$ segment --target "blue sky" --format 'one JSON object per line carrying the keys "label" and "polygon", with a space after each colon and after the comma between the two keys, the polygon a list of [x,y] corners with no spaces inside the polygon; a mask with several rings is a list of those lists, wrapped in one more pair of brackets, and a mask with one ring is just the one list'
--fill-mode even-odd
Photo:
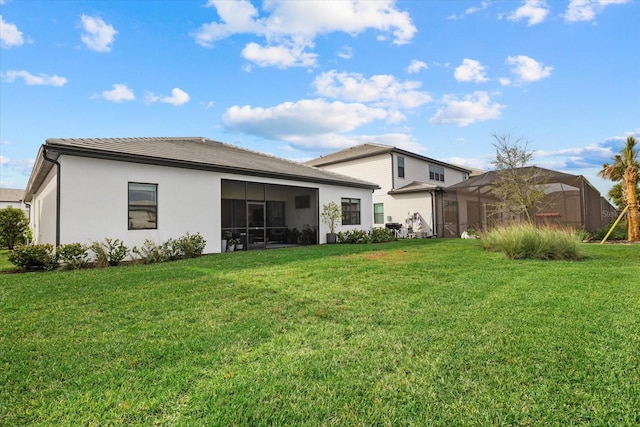
{"label": "blue sky", "polygon": [[640,36],[637,29],[640,6],[638,0],[386,1],[200,0],[128,1],[0,0],[0,187],[25,188],[39,146],[48,138],[173,136],[201,136],[286,158],[302,161],[364,142],[388,144],[444,161],[490,170],[496,133],[526,140],[537,165],[585,176],[604,194],[612,185],[596,177],[603,162],[610,161],[628,135],[640,136]]}

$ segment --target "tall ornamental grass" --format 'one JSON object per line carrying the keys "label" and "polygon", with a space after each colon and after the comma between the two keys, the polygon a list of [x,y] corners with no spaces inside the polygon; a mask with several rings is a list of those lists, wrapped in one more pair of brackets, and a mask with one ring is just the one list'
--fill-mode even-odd
{"label": "tall ornamental grass", "polygon": [[521,223],[493,229],[483,236],[482,245],[487,251],[501,252],[511,259],[561,260],[579,260],[581,256],[579,246],[583,238],[583,234],[572,229],[562,228],[538,227],[529,223]]}

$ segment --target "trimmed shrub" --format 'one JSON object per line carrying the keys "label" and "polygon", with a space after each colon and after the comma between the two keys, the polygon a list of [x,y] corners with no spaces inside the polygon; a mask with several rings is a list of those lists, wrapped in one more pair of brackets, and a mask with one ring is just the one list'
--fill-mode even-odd
{"label": "trimmed shrub", "polygon": [[368,232],[364,230],[350,230],[338,233],[338,243],[357,244],[365,244],[370,243],[370,238]]}
{"label": "trimmed shrub", "polygon": [[372,228],[369,233],[370,237],[372,243],[383,243],[397,240],[393,231],[393,230],[386,228]]}
{"label": "trimmed shrub", "polygon": [[385,228],[373,228],[368,231],[362,230],[351,230],[338,233],[338,243],[355,244],[382,243],[397,240],[392,230]]}
{"label": "trimmed shrub", "polygon": [[[620,240],[622,241],[627,240],[627,233],[628,229],[626,220],[621,220],[616,226],[609,236],[607,240]],[[608,224],[594,232],[592,238],[595,240],[600,241],[604,238],[611,228],[612,224]]]}
{"label": "trimmed shrub", "polygon": [[546,227],[539,228],[531,224],[524,223],[495,228],[483,236],[482,245],[487,251],[501,252],[511,259],[563,260],[580,260],[579,244],[582,240],[582,235],[571,229],[552,228]]}
{"label": "trimmed shrub", "polygon": [[206,241],[200,233],[197,233],[191,236],[188,232],[186,235],[179,238],[174,241],[173,240],[173,244],[179,254],[181,258],[194,258],[202,255],[203,252],[206,245]]}
{"label": "trimmed shrub", "polygon": [[133,247],[132,252],[138,256],[143,263],[147,264],[163,262],[170,260],[171,258],[170,248],[168,246],[167,242],[161,245],[157,245],[156,243],[151,240],[147,239],[141,248]]}
{"label": "trimmed shrub", "polygon": [[21,271],[47,271],[56,269],[58,266],[58,256],[54,249],[53,245],[49,244],[36,244],[32,245],[19,245],[15,247],[8,256],[8,260],[16,266]]}
{"label": "trimmed shrub", "polygon": [[90,248],[95,255],[96,264],[102,267],[119,265],[129,254],[129,250],[120,239],[116,239],[114,240],[107,238],[102,242],[93,242]]}
{"label": "trimmed shrub", "polygon": [[88,247],[79,243],[71,243],[58,246],[56,251],[63,264],[63,268],[71,270],[86,268],[89,266],[89,260]]}
{"label": "trimmed shrub", "polygon": [[141,248],[133,247],[132,252],[139,256],[143,263],[154,263],[170,261],[179,259],[194,258],[201,255],[206,245],[206,240],[198,233],[191,235],[189,233],[176,239],[170,239],[160,245],[150,240],[146,240]]}

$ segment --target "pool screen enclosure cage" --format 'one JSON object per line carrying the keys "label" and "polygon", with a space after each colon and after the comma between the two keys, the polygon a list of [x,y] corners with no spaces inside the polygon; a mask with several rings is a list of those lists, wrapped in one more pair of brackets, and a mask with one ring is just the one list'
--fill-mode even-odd
{"label": "pool screen enclosure cage", "polygon": [[[529,216],[535,223],[568,226],[592,232],[612,222],[617,216],[615,208],[583,177],[532,166],[520,169],[524,175],[534,177],[539,176],[545,196],[540,202],[528,212]],[[524,213],[520,219],[495,210],[499,201],[493,190],[499,175],[495,170],[468,179],[445,189],[444,203],[451,211],[451,206],[456,206],[457,226],[453,229],[451,219],[445,226],[445,235],[458,235],[469,228],[485,230],[510,220],[526,219]],[[449,212],[447,216],[452,219],[453,214]]]}

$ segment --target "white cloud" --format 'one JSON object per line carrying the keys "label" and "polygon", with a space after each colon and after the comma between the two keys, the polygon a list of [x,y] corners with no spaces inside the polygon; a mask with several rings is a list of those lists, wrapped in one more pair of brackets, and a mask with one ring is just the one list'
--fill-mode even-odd
{"label": "white cloud", "polygon": [[482,1],[480,5],[481,6],[471,7],[465,10],[465,14],[473,14],[479,12],[488,8],[491,2],[487,1]]}
{"label": "white cloud", "polygon": [[452,157],[441,159],[444,161],[454,165],[488,171],[495,168],[491,165],[491,159],[487,158],[474,158]]}
{"label": "white cloud", "polygon": [[255,43],[250,43],[242,50],[242,56],[246,59],[262,67],[273,66],[280,68],[284,68],[296,66],[315,66],[317,55],[305,52],[299,47],[288,47],[283,45],[262,47]]}
{"label": "white cloud", "polygon": [[229,129],[259,136],[264,138],[291,141],[298,137],[334,133],[342,133],[351,131],[361,126],[377,120],[389,120],[393,115],[384,109],[372,108],[360,103],[327,102],[320,99],[283,103],[269,108],[263,108],[247,106],[234,106],[228,109],[223,116],[223,124]]}
{"label": "white cloud", "polygon": [[263,34],[262,24],[257,19],[259,13],[249,0],[227,1],[222,1],[208,0],[207,7],[215,7],[222,23],[214,22],[202,25],[200,29],[192,34],[197,44],[206,47],[211,47],[217,41],[235,34],[246,33],[250,33]]}
{"label": "white cloud", "polygon": [[487,9],[490,5],[491,1],[485,0],[487,1],[481,1],[480,6],[476,6],[470,7],[465,10],[464,14],[456,15],[455,14],[448,16],[447,20],[448,19],[460,19],[464,18],[465,15],[469,15],[477,13]]}
{"label": "white cloud", "polygon": [[413,74],[418,73],[422,70],[428,68],[428,66],[425,62],[417,60],[412,60],[410,64],[407,69],[408,74]]}
{"label": "white cloud", "polygon": [[349,46],[343,46],[337,53],[338,56],[343,59],[351,59],[353,55],[353,49]]}
{"label": "white cloud", "polygon": [[35,163],[35,159],[10,159],[0,155],[0,165],[9,170],[15,171],[24,176],[29,176],[33,167]]}
{"label": "white cloud", "polygon": [[99,95],[95,95],[91,98],[101,98],[111,102],[119,103],[123,101],[130,101],[135,99],[134,92],[130,89],[124,84],[112,84],[113,89],[108,91],[104,91]]}
{"label": "white cloud", "polygon": [[630,2],[632,0],[571,0],[564,16],[565,22],[570,22],[591,21],[595,19],[596,15],[602,12],[606,6],[614,4],[625,4]]}
{"label": "white cloud", "polygon": [[499,118],[501,115],[501,110],[505,107],[498,103],[492,103],[489,94],[483,91],[478,91],[466,96],[461,100],[452,95],[448,95],[444,97],[443,101],[446,105],[444,108],[438,109],[437,113],[429,121],[430,124],[436,125],[451,124],[463,127],[473,123]]}
{"label": "white cloud", "polygon": [[[186,92],[179,88],[175,88],[171,90],[173,95],[164,97],[157,95],[152,92],[147,92],[144,98],[145,102],[150,103],[160,102],[165,103],[171,104],[175,106],[179,106],[185,104],[190,100],[190,96]],[[213,105],[210,102],[207,106],[209,109],[209,104]]]}
{"label": "white cloud", "polygon": [[110,45],[114,42],[115,36],[118,33],[113,26],[106,23],[100,18],[83,15],[81,17],[84,32],[81,36],[81,39],[86,46],[90,49],[99,52],[108,52],[112,49]]}
{"label": "white cloud", "polygon": [[171,104],[175,106],[179,106],[185,104],[190,100],[190,96],[184,91],[179,88],[175,88],[171,91],[172,95],[167,97],[161,98],[160,102]]}
{"label": "white cloud", "polygon": [[397,10],[393,0],[370,1],[366,0],[346,1],[333,1],[323,0],[304,2],[284,0],[272,0],[263,2],[263,16],[248,0],[241,0],[232,2],[224,0],[209,0],[207,6],[215,8],[221,21],[202,25],[192,36],[198,45],[210,48],[215,42],[236,34],[253,34],[266,39],[265,48],[254,42],[243,51],[246,59],[259,61],[262,66],[266,65],[284,67],[315,64],[316,55],[304,51],[314,46],[314,40],[318,35],[336,32],[344,32],[354,36],[366,30],[372,29],[393,35],[393,44],[404,44],[409,42],[417,31],[408,13]]}
{"label": "white cloud", "polygon": [[19,78],[23,79],[27,85],[63,86],[67,83],[67,79],[56,75],[51,76],[44,74],[34,75],[24,70],[13,70],[0,74],[5,81],[10,83]]}
{"label": "white cloud", "polygon": [[426,151],[424,147],[417,142],[411,134],[401,133],[391,133],[376,135],[354,135],[346,134],[326,133],[326,134],[307,136],[303,135],[299,135],[289,138],[288,142],[290,147],[298,149],[316,152],[321,151],[335,151],[366,143],[372,143],[383,144],[393,146],[416,153],[420,153]]}
{"label": "white cloud", "polygon": [[550,76],[553,69],[551,66],[547,66],[527,56],[521,55],[517,56],[509,56],[506,61],[508,65],[512,65],[511,71],[516,75],[521,82],[533,82]]}
{"label": "white cloud", "polygon": [[313,83],[319,95],[347,101],[352,101],[366,103],[373,103],[374,106],[381,107],[406,108],[415,108],[432,101],[432,97],[427,93],[416,90],[421,86],[420,82],[413,81],[399,82],[391,75],[375,75],[369,78],[357,73],[340,73],[332,69],[331,71],[320,74]]}
{"label": "white cloud", "polygon": [[19,31],[16,25],[4,21],[1,14],[0,17],[0,46],[4,48],[8,48],[16,46],[20,46],[24,43],[23,34],[21,31]]}
{"label": "white cloud", "polygon": [[524,19],[528,20],[527,26],[531,26],[542,23],[546,18],[549,12],[548,6],[545,0],[525,0],[523,5],[510,14],[507,18],[512,21],[518,21]]}
{"label": "white cloud", "polygon": [[552,163],[556,164],[559,168],[568,169],[595,168],[600,169],[605,162],[611,162],[615,154],[617,154],[624,145],[625,137],[612,137],[603,141],[589,144],[585,147],[566,148],[546,151],[542,150],[534,152],[536,159],[548,159],[541,162]]}
{"label": "white cloud", "polygon": [[474,60],[465,58],[460,66],[455,69],[454,75],[457,81],[462,82],[485,82],[489,79],[484,75],[485,67],[481,65],[479,61]]}

